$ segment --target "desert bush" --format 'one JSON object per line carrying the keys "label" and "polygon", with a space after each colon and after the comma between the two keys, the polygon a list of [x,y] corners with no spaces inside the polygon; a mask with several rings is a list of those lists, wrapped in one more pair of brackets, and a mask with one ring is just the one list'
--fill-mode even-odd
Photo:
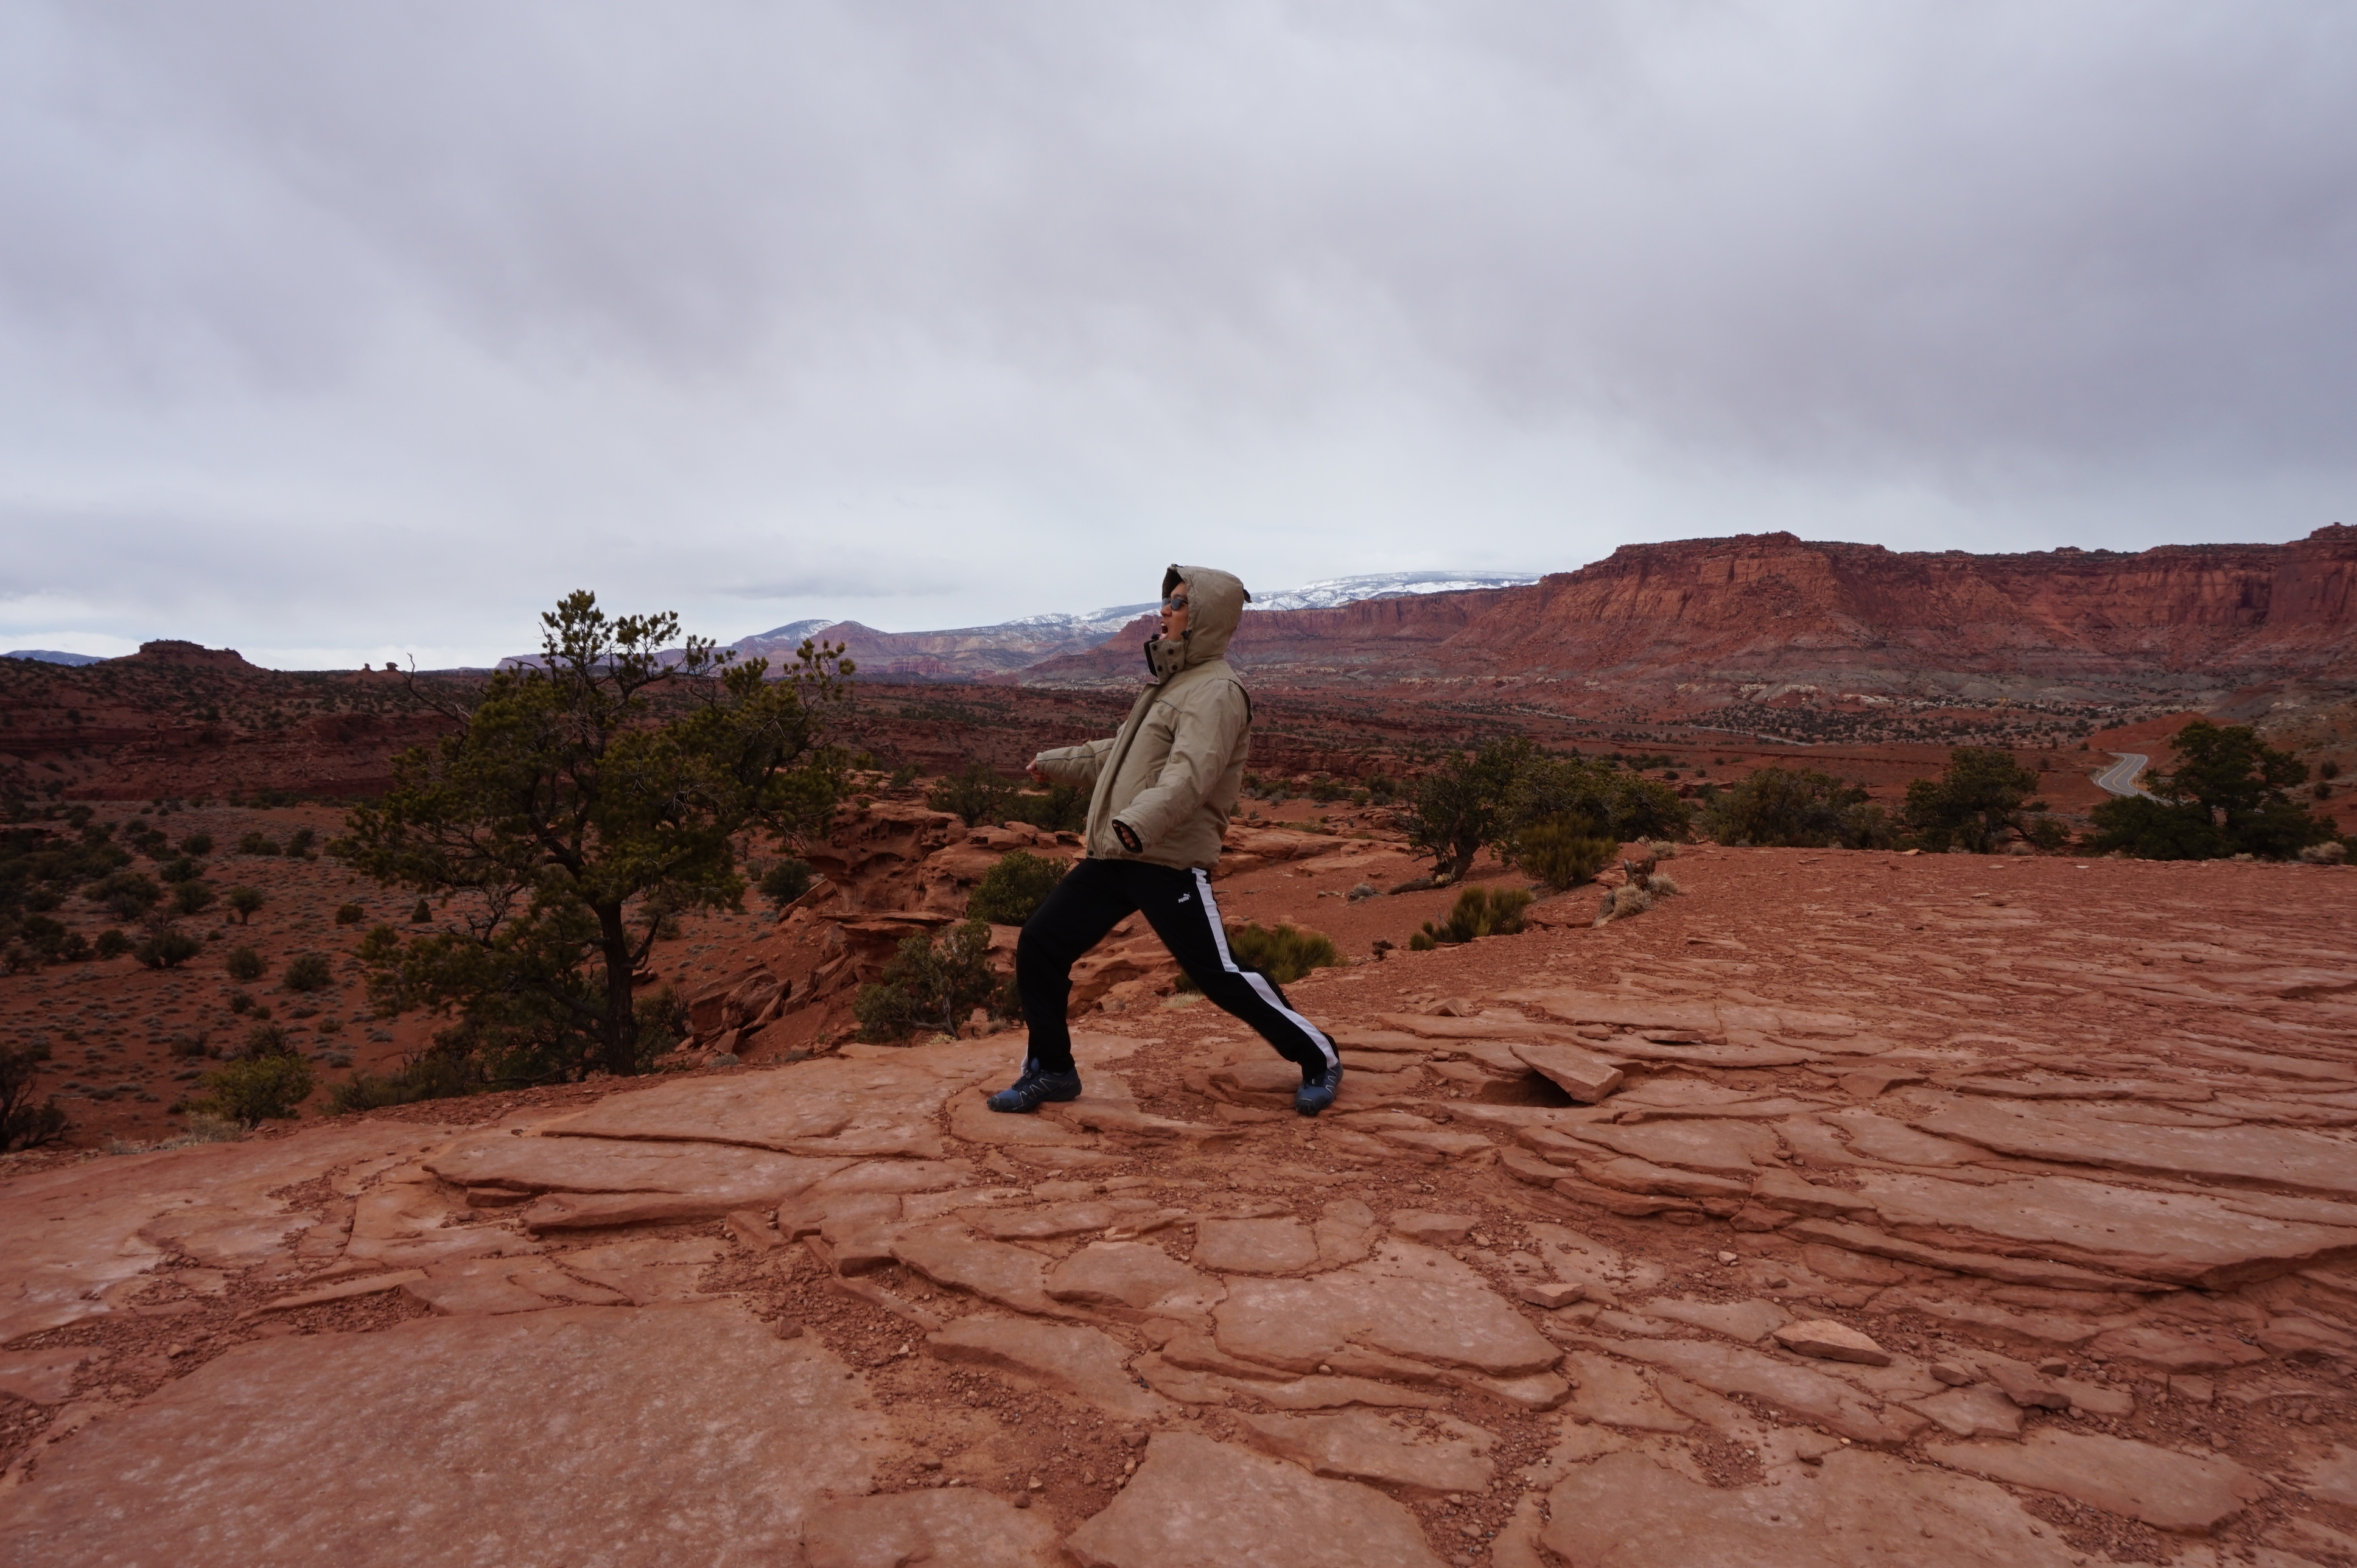
{"label": "desert bush", "polygon": [[1431,950],[1437,946],[1461,944],[1485,936],[1519,934],[1524,928],[1524,913],[1534,899],[1527,889],[1471,887],[1463,888],[1448,916],[1439,922],[1426,921],[1410,940],[1410,950]]}
{"label": "desert bush", "polygon": [[2026,840],[2043,854],[2058,853],[2069,844],[2072,835],[2070,828],[2063,822],[2050,816],[2040,816],[2029,819],[2023,823],[2021,830]]}
{"label": "desert bush", "polygon": [[265,964],[258,951],[251,946],[240,945],[231,950],[225,957],[225,970],[231,979],[243,983],[250,983],[260,979],[265,972]]}
{"label": "desert bush", "polygon": [[288,990],[307,993],[324,990],[332,983],[333,976],[330,962],[325,955],[317,953],[302,953],[291,960],[283,974],[282,983]]}
{"label": "desert bush", "polygon": [[[808,862],[798,858],[788,858],[768,867],[758,884],[761,895],[781,910],[809,892],[813,881],[813,872]],[[430,918],[430,915],[414,918],[421,920]]]}
{"label": "desert bush", "polygon": [[1705,830],[1720,843],[1762,847],[1887,848],[1899,838],[1895,826],[1880,809],[1871,804],[1866,792],[1816,770],[1761,768],[1738,784],[1717,793],[1705,811]]}
{"label": "desert bush", "polygon": [[37,1106],[33,1101],[35,1081],[42,1065],[50,1059],[50,1048],[45,1044],[0,1046],[0,1153],[36,1146],[50,1141],[63,1132],[67,1119],[51,1096]]}
{"label": "desert bush", "polygon": [[100,932],[94,942],[94,952],[100,959],[112,959],[132,950],[134,945],[130,939],[120,929],[111,928]]}
{"label": "desert bush", "polygon": [[240,839],[237,846],[239,853],[252,856],[274,856],[281,854],[280,844],[266,833],[257,830],[246,832]]}
{"label": "desert bush", "polygon": [[1642,886],[1648,893],[1656,897],[1674,896],[1684,893],[1684,887],[1666,873],[1655,872],[1643,878]]}
{"label": "desert bush", "polygon": [[2328,758],[2320,762],[2317,770],[2320,779],[2329,781],[2337,779],[2341,771],[2340,763],[2335,759]]}
{"label": "desert bush", "polygon": [[367,916],[363,907],[356,902],[347,902],[338,907],[334,916],[335,924],[340,927],[360,924]]}
{"label": "desert bush", "polygon": [[1044,792],[1018,792],[1013,797],[1001,822],[1021,822],[1049,832],[1080,832],[1085,825],[1092,792],[1073,784],[1054,783]]}
{"label": "desert bush", "polygon": [[182,855],[159,865],[156,875],[167,886],[195,879],[202,875],[204,868],[192,857]]}
{"label": "desert bush", "polygon": [[185,836],[178,844],[179,853],[185,856],[200,858],[210,854],[214,847],[214,841],[210,834],[203,832],[195,832]]}
{"label": "desert bush", "polygon": [[241,925],[249,924],[251,916],[266,903],[265,896],[258,890],[249,886],[239,886],[228,888],[225,897],[229,908],[236,915]]}
{"label": "desert bush", "polygon": [[1513,864],[1554,891],[1561,891],[1590,880],[1618,852],[1616,841],[1595,833],[1587,818],[1566,815],[1525,825],[1516,835]]}
{"label": "desert bush", "polygon": [[687,1038],[691,1032],[691,1018],[687,1003],[673,985],[665,983],[650,994],[635,998],[633,1004],[640,1040],[640,1048],[651,1058],[665,1053]]}
{"label": "desert bush", "polygon": [[283,1051],[232,1060],[199,1080],[204,1095],[188,1102],[188,1109],[252,1127],[266,1120],[296,1117],[300,1102],[311,1093],[315,1082],[311,1068],[300,1057]]}
{"label": "desert bush", "polygon": [[1908,787],[1902,818],[1924,849],[1942,854],[1953,848],[1974,854],[1995,853],[2009,830],[2027,833],[2025,813],[2043,811],[2043,803],[2032,798],[2038,787],[2038,775],[2021,766],[2007,750],[1986,747],[1957,747],[1951,750],[1949,764],[1938,780],[1916,779]]}
{"label": "desert bush", "polygon": [[[1293,983],[1318,968],[1340,966],[1343,961],[1333,942],[1322,933],[1282,922],[1272,928],[1254,923],[1223,926],[1231,959],[1243,970],[1259,973],[1279,986]],[[1175,988],[1183,993],[1200,991],[1192,977],[1182,972]]]}
{"label": "desert bush", "polygon": [[259,1022],[250,1028],[242,1039],[238,1054],[238,1059],[256,1059],[266,1057],[288,1054],[292,1049],[287,1030],[275,1023]]}
{"label": "desert bush", "polygon": [[873,1042],[903,1041],[921,1027],[954,1036],[974,1007],[989,999],[997,984],[989,966],[990,927],[985,920],[971,918],[935,936],[920,933],[904,940],[877,983],[862,988],[853,1005],[862,1038]]}
{"label": "desert bush", "polygon": [[1508,796],[1518,777],[1538,756],[1535,747],[1523,737],[1508,737],[1448,754],[1437,766],[1412,784],[1400,822],[1412,850],[1434,859],[1436,881],[1461,880],[1481,849],[1498,842],[1508,826]]}
{"label": "desert bush", "polygon": [[2334,865],[2343,864],[2349,855],[2345,841],[2336,839],[2305,846],[2298,852],[2298,859],[2307,864]]}
{"label": "desert bush", "polygon": [[200,914],[214,903],[217,894],[210,883],[192,879],[175,883],[172,887],[171,904],[177,915],[192,917]]}
{"label": "desert bush", "polygon": [[331,1114],[343,1114],[437,1099],[457,1098],[484,1091],[489,1087],[473,1059],[449,1051],[429,1049],[389,1074],[360,1072],[330,1088],[328,1108]]}
{"label": "desert bush", "polygon": [[420,897],[411,911],[410,923],[421,925],[430,923],[433,918],[432,911],[426,899]]}
{"label": "desert bush", "polygon": [[153,969],[175,968],[203,952],[203,945],[200,940],[174,928],[167,927],[157,930],[133,949],[134,954],[146,967]]}
{"label": "desert bush", "polygon": [[968,902],[967,917],[993,924],[1020,926],[1026,922],[1062,878],[1066,868],[1062,864],[1017,849],[1001,857],[980,880]]}
{"label": "desert bush", "polygon": [[242,1015],[253,1009],[254,1000],[251,993],[242,990],[232,990],[226,998],[226,1004],[233,1015]]}
{"label": "desert bush", "polygon": [[1645,886],[1635,884],[1628,884],[1606,892],[1594,924],[1600,927],[1619,918],[1622,918],[1644,912],[1652,908],[1653,897]]}
{"label": "desert bush", "polygon": [[316,858],[315,846],[317,841],[317,831],[307,826],[296,828],[290,835],[286,842],[285,852],[289,856],[309,859]]}
{"label": "desert bush", "polygon": [[954,813],[969,827],[997,823],[1006,820],[1017,790],[1015,785],[1001,778],[986,765],[977,762],[940,782],[928,793],[927,803],[931,809]]}
{"label": "desert bush", "polygon": [[103,907],[119,919],[136,920],[163,898],[163,892],[156,883],[144,875],[128,871],[117,871],[94,883],[86,892],[86,897]]}

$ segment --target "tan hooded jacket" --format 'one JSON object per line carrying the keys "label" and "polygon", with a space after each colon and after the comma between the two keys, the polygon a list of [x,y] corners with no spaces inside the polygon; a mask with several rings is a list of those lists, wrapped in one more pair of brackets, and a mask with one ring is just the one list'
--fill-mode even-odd
{"label": "tan hooded jacket", "polygon": [[[1175,644],[1157,636],[1145,645],[1153,677],[1115,736],[1041,753],[1033,764],[1053,781],[1093,788],[1084,836],[1087,855],[1183,868],[1213,866],[1240,790],[1249,743],[1251,703],[1236,674],[1222,658],[1250,596],[1238,578],[1225,572],[1172,564],[1163,580],[1166,597],[1183,583],[1189,601],[1189,626]],[[1128,826],[1143,847],[1133,855],[1113,832],[1115,820]]]}

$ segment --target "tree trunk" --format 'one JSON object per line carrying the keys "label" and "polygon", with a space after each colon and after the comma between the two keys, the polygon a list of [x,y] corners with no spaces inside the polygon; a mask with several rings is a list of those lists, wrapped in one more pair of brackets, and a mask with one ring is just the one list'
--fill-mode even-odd
{"label": "tree trunk", "polygon": [[597,907],[606,972],[607,1013],[602,1026],[606,1070],[618,1076],[632,1075],[637,1069],[637,1028],[633,1005],[631,946],[620,903]]}

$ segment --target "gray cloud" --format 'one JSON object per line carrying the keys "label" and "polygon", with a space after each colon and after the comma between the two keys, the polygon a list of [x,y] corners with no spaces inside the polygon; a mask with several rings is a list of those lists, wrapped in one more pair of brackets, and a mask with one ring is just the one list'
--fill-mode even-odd
{"label": "gray cloud", "polygon": [[0,22],[0,645],[119,647],[144,635],[195,635],[275,662],[489,654],[530,642],[534,610],[578,584],[727,636],[815,613],[912,628],[1131,600],[1172,553],[1232,562],[1265,587],[1364,570],[1578,564],[1623,542],[1778,527],[1920,549],[2289,537],[2351,513],[2352,327],[2357,327],[2357,14],[2322,1],[2237,6],[1588,4],[835,5],[184,5],[27,1]]}

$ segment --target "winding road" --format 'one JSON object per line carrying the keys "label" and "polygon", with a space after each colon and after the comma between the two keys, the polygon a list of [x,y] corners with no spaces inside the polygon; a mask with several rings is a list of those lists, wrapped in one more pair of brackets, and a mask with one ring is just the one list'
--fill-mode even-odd
{"label": "winding road", "polygon": [[2148,765],[2149,757],[2144,754],[2115,754],[2118,761],[2096,775],[2093,781],[2101,789],[2113,795],[2121,796],[2137,795],[2151,799],[2150,792],[2136,785],[2136,779]]}

